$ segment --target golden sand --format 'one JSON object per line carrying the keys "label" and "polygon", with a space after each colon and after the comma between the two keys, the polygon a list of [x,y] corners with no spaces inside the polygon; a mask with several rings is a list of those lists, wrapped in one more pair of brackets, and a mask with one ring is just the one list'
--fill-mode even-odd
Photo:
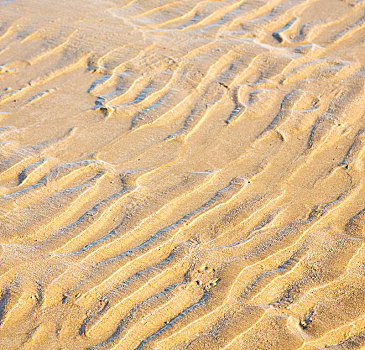
{"label": "golden sand", "polygon": [[365,0],[325,0],[0,0],[0,349],[70,350],[85,349],[222,349],[266,350],[365,349]]}

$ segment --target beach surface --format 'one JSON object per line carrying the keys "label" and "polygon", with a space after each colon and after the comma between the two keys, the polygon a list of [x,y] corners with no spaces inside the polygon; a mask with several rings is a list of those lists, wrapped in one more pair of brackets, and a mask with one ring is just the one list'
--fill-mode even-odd
{"label": "beach surface", "polygon": [[365,349],[365,0],[0,0],[0,350],[152,349],[165,350],[262,350]]}

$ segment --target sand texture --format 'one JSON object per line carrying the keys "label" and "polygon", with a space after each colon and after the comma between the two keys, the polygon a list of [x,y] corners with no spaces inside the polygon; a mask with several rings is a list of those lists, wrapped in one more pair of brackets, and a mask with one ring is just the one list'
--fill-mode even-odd
{"label": "sand texture", "polygon": [[262,350],[365,349],[365,0],[0,0],[0,350],[156,349],[161,350]]}

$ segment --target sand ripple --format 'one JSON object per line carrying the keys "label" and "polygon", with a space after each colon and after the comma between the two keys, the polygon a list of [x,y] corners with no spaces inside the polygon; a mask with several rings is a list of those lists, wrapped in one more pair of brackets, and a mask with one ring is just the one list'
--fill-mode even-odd
{"label": "sand ripple", "polygon": [[365,68],[365,1],[333,0],[150,0],[50,1],[8,0],[0,2],[0,349],[325,349],[363,349],[365,345]]}

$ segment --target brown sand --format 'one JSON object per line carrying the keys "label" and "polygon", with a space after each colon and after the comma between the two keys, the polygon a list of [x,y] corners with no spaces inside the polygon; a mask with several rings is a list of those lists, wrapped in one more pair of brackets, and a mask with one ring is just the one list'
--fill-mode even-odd
{"label": "brown sand", "polygon": [[0,236],[0,349],[301,349],[365,349],[365,0],[309,0],[0,0]]}

